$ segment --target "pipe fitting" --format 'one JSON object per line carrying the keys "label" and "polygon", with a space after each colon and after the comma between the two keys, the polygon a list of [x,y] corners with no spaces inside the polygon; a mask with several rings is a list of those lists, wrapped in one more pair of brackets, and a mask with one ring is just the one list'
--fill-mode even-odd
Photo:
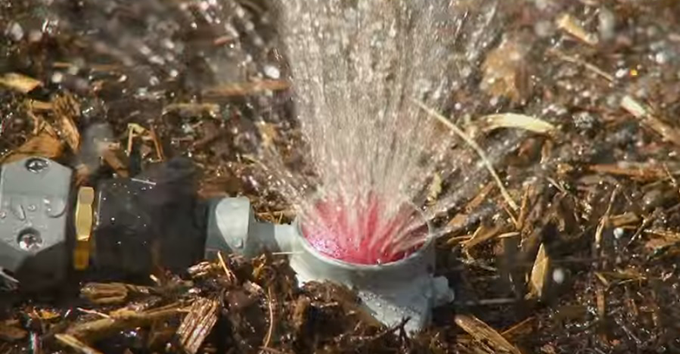
{"label": "pipe fitting", "polygon": [[302,283],[310,281],[329,281],[346,285],[356,291],[364,306],[376,319],[388,326],[397,325],[405,318],[409,319],[405,326],[409,333],[423,329],[430,321],[432,308],[452,301],[454,296],[446,278],[434,276],[434,239],[428,239],[419,250],[400,260],[380,265],[353,264],[334,259],[319,252],[306,240],[297,221],[290,225],[276,225],[260,222],[256,220],[248,199],[240,197],[213,200],[209,216],[209,224],[206,246],[206,256],[211,259],[216,251],[232,252],[248,257],[254,257],[265,249],[273,251],[290,253],[290,266],[296,272],[298,281]]}

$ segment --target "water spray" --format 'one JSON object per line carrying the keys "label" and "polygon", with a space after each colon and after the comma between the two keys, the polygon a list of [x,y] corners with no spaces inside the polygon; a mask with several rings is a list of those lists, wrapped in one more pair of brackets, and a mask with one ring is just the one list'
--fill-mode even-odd
{"label": "water spray", "polygon": [[[204,258],[212,259],[218,251],[253,257],[266,250],[287,255],[300,283],[311,281],[333,281],[356,289],[367,310],[386,325],[398,325],[406,316],[406,329],[417,330],[427,325],[433,307],[451,301],[454,295],[445,278],[434,276],[435,236],[429,221],[435,213],[446,211],[459,196],[456,192],[431,207],[427,216],[413,203],[420,199],[432,176],[441,172],[444,165],[463,165],[467,161],[451,152],[450,131],[441,129],[414,100],[439,111],[450,101],[451,92],[469,83],[480,56],[496,35],[485,25],[494,22],[495,1],[479,6],[452,0],[424,0],[405,1],[275,0],[283,47],[281,51],[295,95],[295,117],[309,149],[314,179],[290,170],[277,151],[264,151],[259,158],[279,193],[298,211],[296,220],[288,226],[257,221],[248,198],[197,199],[192,170],[185,162],[169,161],[155,172],[129,178],[103,181],[92,189],[76,188],[71,182],[72,170],[46,159],[16,161],[3,167],[0,177],[0,235],[0,264],[9,280],[16,278],[22,288],[39,288],[63,280],[71,263],[77,270],[91,269],[116,280],[134,273],[143,276],[152,270],[154,254],[160,254],[164,268],[180,272]],[[258,75],[241,75],[223,60],[230,46],[215,46],[216,41],[204,41],[209,48],[167,44],[170,38],[185,38],[177,34],[189,15],[174,23],[169,10],[166,26],[143,22],[146,27],[166,29],[137,38],[137,34],[124,28],[127,22],[114,22],[97,43],[111,43],[120,62],[132,68],[141,54],[152,67],[186,75],[190,86],[203,87],[202,74],[195,77],[182,63],[188,51],[222,53],[210,58],[215,84],[250,81]],[[235,2],[227,1],[224,6],[208,1],[191,10],[204,14],[202,19],[220,39],[238,37],[237,28],[255,28]],[[44,197],[65,208],[58,215],[42,201]],[[241,25],[224,27],[234,15]],[[466,178],[475,178],[481,168],[473,168]],[[255,47],[268,49],[256,35]],[[160,82],[140,74],[141,82]],[[100,13],[93,22],[108,22]],[[147,4],[150,12],[158,2],[150,0]],[[465,56],[451,55],[463,47]],[[35,162],[47,168],[35,172]],[[93,13],[104,2],[94,2]],[[156,70],[144,70],[154,79]],[[310,185],[318,194],[306,194]],[[139,43],[148,43],[143,52]],[[78,25],[82,21],[66,21]]]}

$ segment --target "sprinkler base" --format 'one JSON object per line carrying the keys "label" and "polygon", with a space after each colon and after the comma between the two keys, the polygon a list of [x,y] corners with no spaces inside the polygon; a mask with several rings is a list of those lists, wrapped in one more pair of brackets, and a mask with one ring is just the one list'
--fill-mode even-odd
{"label": "sprinkler base", "polygon": [[345,285],[357,292],[367,311],[386,326],[396,326],[408,317],[405,327],[408,333],[423,329],[430,321],[432,308],[453,301],[453,293],[446,278],[433,276],[434,266],[434,242],[430,239],[417,251],[398,261],[377,265],[354,264],[340,261],[329,257],[319,252],[303,237],[298,222],[288,225],[276,225],[257,221],[247,198],[225,198],[212,201],[206,247],[206,256],[210,258],[217,251],[231,252],[248,257],[256,256],[265,249],[275,252],[283,252],[290,253],[290,265],[297,275],[297,279],[301,284],[310,281],[329,281]]}

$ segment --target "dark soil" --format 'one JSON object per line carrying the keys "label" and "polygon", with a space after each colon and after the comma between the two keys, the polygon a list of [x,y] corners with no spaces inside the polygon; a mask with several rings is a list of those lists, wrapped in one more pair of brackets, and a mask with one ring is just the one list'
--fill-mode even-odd
{"label": "dark soil", "polygon": [[[283,256],[267,254],[251,261],[227,255],[220,261],[198,263],[187,272],[169,273],[159,263],[151,280],[110,283],[76,274],[59,290],[35,296],[4,291],[0,324],[0,353],[51,353],[58,352],[149,353],[172,352],[209,353],[667,353],[680,352],[680,217],[679,152],[680,144],[680,2],[672,0],[552,0],[501,1],[499,34],[467,88],[452,93],[452,106],[458,117],[480,117],[488,113],[515,112],[537,117],[558,127],[552,135],[495,131],[477,138],[490,144],[511,134],[520,140],[495,166],[521,208],[512,212],[491,180],[440,222],[460,225],[438,245],[438,273],[448,276],[456,291],[455,303],[436,310],[432,327],[410,339],[401,328],[383,328],[361,310],[352,291],[330,284],[311,284],[298,289]],[[78,185],[94,185],[103,179],[130,177],[172,157],[187,156],[200,168],[200,197],[248,195],[260,218],[275,221],[291,220],[290,208],[268,187],[266,175],[252,161],[259,145],[272,138],[282,144],[288,164],[303,170],[304,151],[300,146],[287,82],[259,74],[275,64],[285,78],[285,60],[275,46],[274,21],[264,1],[224,1],[225,6],[184,6],[164,1],[53,1],[52,9],[28,0],[7,0],[0,2],[0,146],[3,163],[29,154],[51,157],[77,170]],[[96,131],[90,128],[104,122],[111,126],[110,145],[101,159],[72,142]],[[8,83],[9,73],[21,74],[24,86]],[[233,24],[238,37],[213,20],[218,18]],[[167,44],[183,43],[183,51]],[[130,33],[137,42],[125,41]]]}

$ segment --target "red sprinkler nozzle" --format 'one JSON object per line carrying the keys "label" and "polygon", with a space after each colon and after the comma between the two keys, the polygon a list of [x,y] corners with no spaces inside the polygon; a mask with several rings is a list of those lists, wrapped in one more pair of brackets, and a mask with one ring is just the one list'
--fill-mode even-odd
{"label": "red sprinkler nozzle", "polygon": [[372,194],[362,203],[346,203],[341,200],[321,200],[315,206],[314,214],[316,222],[312,225],[302,225],[303,234],[312,247],[323,254],[335,259],[354,264],[382,264],[397,261],[409,255],[421,246],[422,242],[414,247],[402,247],[419,237],[423,242],[426,231],[418,233],[412,232],[407,237],[403,237],[413,225],[413,221],[416,214],[414,209],[405,205],[391,215],[387,215],[388,211],[387,205],[379,198]]}

